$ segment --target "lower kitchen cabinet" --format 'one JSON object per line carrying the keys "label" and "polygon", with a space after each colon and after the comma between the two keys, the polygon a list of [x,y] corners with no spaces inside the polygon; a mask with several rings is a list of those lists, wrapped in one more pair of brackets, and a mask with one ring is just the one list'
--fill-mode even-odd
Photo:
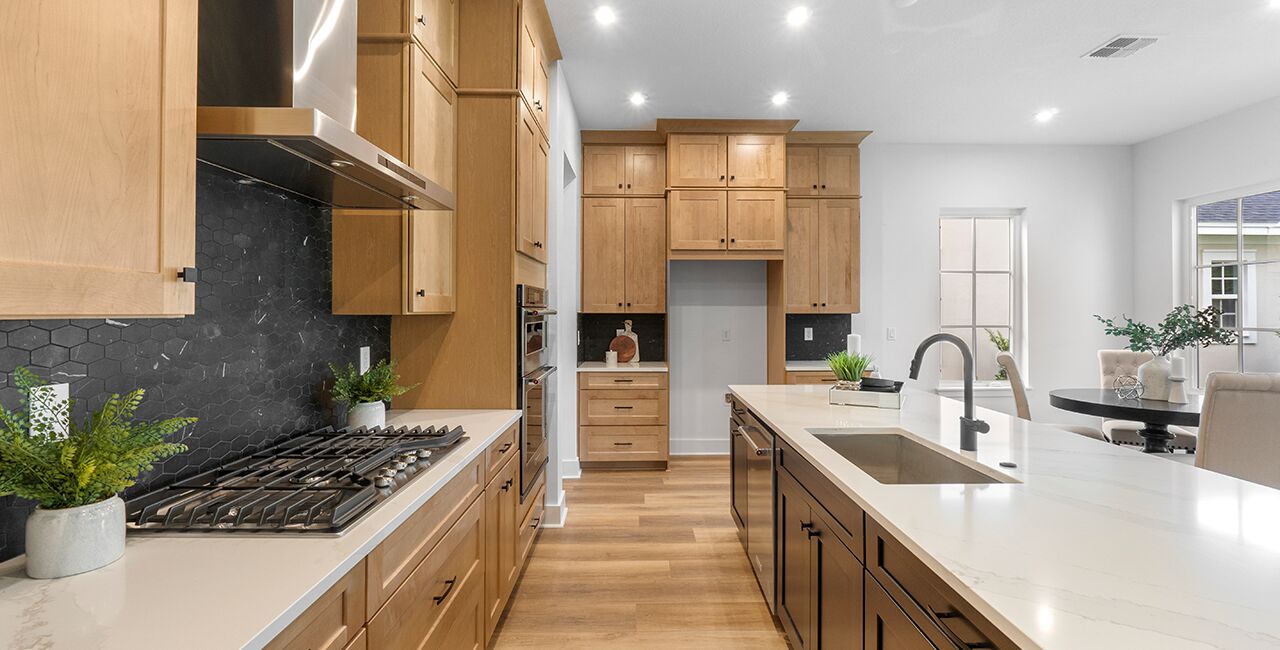
{"label": "lower kitchen cabinet", "polygon": [[866,650],[939,650],[921,631],[868,572],[863,579],[866,600],[865,604],[863,625],[865,634],[862,647]]}
{"label": "lower kitchen cabinet", "polygon": [[785,376],[786,384],[793,385],[824,384],[834,384],[837,380],[836,376],[831,371],[788,371]]}
{"label": "lower kitchen cabinet", "polygon": [[664,468],[669,458],[669,395],[667,374],[659,372],[622,373],[618,372],[578,373],[579,445],[581,462],[597,466],[619,466],[624,463]]}
{"label": "lower kitchen cabinet", "polygon": [[486,614],[486,638],[491,636],[504,611],[519,574],[519,538],[517,530],[517,514],[519,502],[519,463],[510,458],[485,490],[486,529],[486,565],[488,572],[485,579],[484,597]]}
{"label": "lower kitchen cabinet", "polygon": [[362,561],[271,641],[266,646],[266,650],[342,650],[352,647],[359,647],[366,618],[366,564]]}

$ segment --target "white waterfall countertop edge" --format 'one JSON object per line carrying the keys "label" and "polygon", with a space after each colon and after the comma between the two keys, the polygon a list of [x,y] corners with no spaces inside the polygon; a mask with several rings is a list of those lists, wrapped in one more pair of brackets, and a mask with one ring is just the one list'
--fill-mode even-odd
{"label": "white waterfall countertop edge", "polygon": [[27,579],[23,556],[0,564],[0,641],[7,648],[195,649],[262,648],[369,553],[521,416],[515,410],[407,410],[388,413],[388,425],[462,425],[469,438],[340,536],[310,535],[129,535],[123,559],[96,571],[54,580]]}
{"label": "white waterfall countertop edge", "polygon": [[603,362],[590,361],[578,363],[577,372],[668,372],[668,366],[666,361],[660,361],[640,362],[636,364],[626,363],[620,363],[615,366],[608,366]]}
{"label": "white waterfall countertop edge", "polygon": [[[959,452],[961,402],[910,389],[903,411],[830,405],[825,386],[733,386],[729,388],[779,435],[918,556],[1014,641],[1024,648],[1156,649],[1280,647],[1280,491],[983,409],[977,415],[991,424],[991,433],[979,436],[977,452]],[[1021,483],[972,485],[883,485],[815,437],[809,428],[896,427]],[[1004,460],[1018,464],[1012,469],[998,466]]]}

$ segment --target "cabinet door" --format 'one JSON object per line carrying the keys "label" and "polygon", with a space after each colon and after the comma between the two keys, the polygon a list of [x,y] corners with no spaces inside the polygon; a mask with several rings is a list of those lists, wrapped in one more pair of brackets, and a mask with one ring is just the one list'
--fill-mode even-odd
{"label": "cabinet door", "polygon": [[725,187],[727,171],[727,137],[722,135],[686,134],[673,134],[668,136],[667,155],[668,160],[667,173],[668,185],[672,187]]}
{"label": "cabinet door", "polygon": [[455,285],[455,213],[451,211],[428,211],[416,210],[407,212],[405,240],[409,249],[405,253],[408,272],[407,283],[409,312],[417,314],[440,313],[452,313],[455,309],[456,294]]}
{"label": "cabinet door", "polygon": [[0,119],[0,149],[6,158],[0,190],[0,318],[115,316],[176,316],[194,313],[195,284],[182,282],[177,273],[195,264],[195,212],[197,9],[196,0],[134,0],[130,2],[5,2],[0,10],[2,24],[0,86],[8,97]]}
{"label": "cabinet door", "polygon": [[414,36],[452,83],[457,84],[458,43],[458,0],[413,0],[412,32]]}
{"label": "cabinet door", "polygon": [[628,148],[621,146],[611,146],[589,145],[584,148],[584,164],[583,193],[589,195],[618,195],[625,194],[628,158],[627,153]]}
{"label": "cabinet door", "polygon": [[781,191],[728,191],[727,229],[729,238],[728,249],[733,250],[782,250],[785,244],[786,234],[786,208],[785,193]]}
{"label": "cabinet door", "polygon": [[819,194],[826,196],[856,196],[860,195],[859,170],[859,147],[825,146],[819,149]]}
{"label": "cabinet door", "polygon": [[625,246],[626,232],[625,199],[589,198],[583,200],[582,223],[582,306],[582,311],[589,313],[619,313],[624,311],[625,293]]}
{"label": "cabinet door", "polygon": [[[517,194],[516,200],[517,222],[517,251],[536,259],[541,259],[542,240],[539,230],[536,202],[538,191],[536,187],[536,160],[539,154],[541,137],[530,111],[523,102],[516,102],[520,118],[517,128],[516,152],[517,160],[516,176]],[[545,198],[545,188],[540,192]]]}
{"label": "cabinet door", "polygon": [[265,646],[265,650],[342,650],[359,635],[366,619],[366,565],[362,562],[349,572]]}
{"label": "cabinet door", "polygon": [[533,165],[533,186],[532,190],[533,202],[533,217],[532,234],[535,240],[533,257],[542,262],[547,262],[547,247],[549,227],[547,204],[547,177],[549,157],[549,142],[539,137],[535,137],[535,145]]}
{"label": "cabinet door", "polygon": [[666,178],[666,158],[665,147],[655,146],[627,146],[625,150],[625,175],[626,193],[634,195],[660,195],[664,193]]}
{"label": "cabinet door", "polygon": [[539,53],[536,39],[527,17],[527,7],[522,11],[525,15],[521,23],[519,31],[518,56],[518,88],[527,103],[532,106],[535,99],[535,90]]}
{"label": "cabinet door", "polygon": [[818,250],[821,244],[818,240],[819,210],[818,201],[813,199],[787,200],[785,280],[785,312],[790,313],[808,313],[817,312],[820,293],[818,289]]}
{"label": "cabinet door", "polygon": [[811,146],[793,146],[787,148],[787,184],[789,197],[802,196],[811,196],[819,194],[819,148]]}
{"label": "cabinet door", "polygon": [[752,188],[757,187],[780,188],[786,187],[786,154],[785,135],[730,135],[728,139],[728,187]]}
{"label": "cabinet door", "polygon": [[814,648],[810,641],[814,591],[811,549],[809,539],[814,523],[807,495],[802,487],[785,471],[777,471],[776,538],[777,578],[777,614],[789,636],[793,646],[799,649]]}
{"label": "cabinet door", "polygon": [[864,635],[863,626],[863,567],[859,560],[834,533],[836,525],[823,516],[820,508],[813,508],[811,513],[814,518],[814,535],[811,540],[813,578],[816,605],[812,611],[814,616],[810,634],[810,647],[829,649],[859,647]]}
{"label": "cabinet door", "polygon": [[491,636],[505,608],[517,575],[518,534],[516,521],[519,489],[518,482],[519,461],[512,461],[507,463],[484,492],[486,525],[485,560],[486,573],[484,593],[486,628],[486,637]]}
{"label": "cabinet door", "polygon": [[723,191],[699,191],[675,190],[670,192],[669,217],[670,250],[722,250],[726,249],[727,225],[727,193]]}
{"label": "cabinet door", "polygon": [[819,201],[817,243],[820,296],[819,310],[826,313],[853,313],[859,311],[860,293],[860,223],[858,199],[825,199]]}
{"label": "cabinet door", "polygon": [[666,212],[664,199],[637,199],[626,199],[625,274],[626,311],[640,313],[664,313],[666,304],[666,272],[667,268],[666,249]]}
{"label": "cabinet door", "polygon": [[[412,60],[411,97],[411,123],[409,127],[410,153],[408,162],[413,168],[450,191],[455,190],[456,94],[449,82],[420,48],[410,46]],[[450,0],[431,0],[447,4]]]}
{"label": "cabinet door", "polygon": [[863,577],[865,601],[864,612],[864,640],[863,649],[868,650],[938,650],[918,628],[869,573],[864,572]]}
{"label": "cabinet door", "polygon": [[549,133],[549,77],[548,66],[545,56],[545,52],[542,48],[538,48],[534,72],[533,100],[532,104],[534,117],[541,127],[544,133]]}

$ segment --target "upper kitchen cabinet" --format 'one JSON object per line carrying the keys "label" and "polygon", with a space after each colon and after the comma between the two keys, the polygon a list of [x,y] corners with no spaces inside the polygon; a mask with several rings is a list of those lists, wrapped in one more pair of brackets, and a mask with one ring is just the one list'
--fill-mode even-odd
{"label": "upper kitchen cabinet", "polygon": [[859,148],[855,145],[792,145],[787,148],[787,185],[789,196],[817,196],[858,198],[860,194]]}
{"label": "upper kitchen cabinet", "polygon": [[677,133],[668,136],[667,147],[667,183],[671,188],[726,187],[728,148],[728,137],[723,135],[693,134]]}
{"label": "upper kitchen cabinet", "polygon": [[422,48],[455,87],[458,82],[458,0],[360,0],[358,28],[362,37],[367,39],[406,40],[411,37]]}
{"label": "upper kitchen cabinet", "polygon": [[333,244],[332,309],[335,314],[352,315],[392,315],[445,314],[453,312],[456,304],[455,238],[457,234],[454,211],[438,211],[334,210],[333,215]]}
{"label": "upper kitchen cabinet", "polygon": [[517,158],[516,173],[517,251],[541,262],[547,262],[546,247],[547,235],[546,182],[549,150],[536,124],[536,119],[527,106],[521,103],[519,109],[520,121],[517,127],[516,154]]}
{"label": "upper kitchen cabinet", "polygon": [[607,195],[660,196],[664,193],[666,175],[666,156],[664,146],[586,145],[584,149],[584,172],[583,193],[590,196]]}
{"label": "upper kitchen cabinet", "polygon": [[784,135],[731,135],[727,137],[728,175],[728,186],[732,188],[784,188],[786,184],[787,153]]}
{"label": "upper kitchen cabinet", "polygon": [[785,301],[786,313],[857,313],[860,307],[860,221],[858,199],[792,199],[787,201],[786,234]]}
{"label": "upper kitchen cabinet", "polygon": [[671,251],[720,251],[726,249],[728,199],[727,192],[711,190],[672,190],[669,195],[669,239]]}
{"label": "upper kitchen cabinet", "polygon": [[600,198],[583,198],[582,238],[582,311],[588,313],[664,313],[666,305],[666,219],[665,200],[658,198]]}
{"label": "upper kitchen cabinet", "polygon": [[786,194],[781,191],[759,191],[736,190],[728,192],[727,227],[729,250],[783,250],[786,238]]}
{"label": "upper kitchen cabinet", "polygon": [[114,2],[7,2],[0,5],[0,23],[5,24],[0,53],[6,63],[0,71],[0,87],[8,98],[0,112],[0,148],[7,163],[0,182],[0,316],[4,318],[178,316],[195,313],[195,275],[183,277],[183,269],[195,266],[195,189],[197,64],[197,0],[134,0],[125,8]]}
{"label": "upper kitchen cabinet", "polygon": [[550,119],[548,94],[549,90],[549,65],[546,48],[539,35],[537,18],[533,14],[533,3],[524,3],[522,7],[519,37],[519,90],[530,108],[532,117],[540,128],[540,137],[548,139]]}

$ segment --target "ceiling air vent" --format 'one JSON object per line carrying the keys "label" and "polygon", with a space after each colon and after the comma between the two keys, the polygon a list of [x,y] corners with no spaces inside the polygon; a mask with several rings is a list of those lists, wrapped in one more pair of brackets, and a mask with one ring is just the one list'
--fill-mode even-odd
{"label": "ceiling air vent", "polygon": [[1145,48],[1155,43],[1158,39],[1154,37],[1134,36],[1118,36],[1111,39],[1106,43],[1084,55],[1084,58],[1096,58],[1107,59],[1128,57]]}

